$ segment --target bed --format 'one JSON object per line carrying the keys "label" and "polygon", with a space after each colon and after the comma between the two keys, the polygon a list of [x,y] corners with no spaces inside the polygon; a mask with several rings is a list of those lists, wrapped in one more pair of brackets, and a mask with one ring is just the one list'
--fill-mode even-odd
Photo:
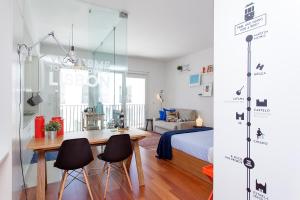
{"label": "bed", "polygon": [[209,162],[208,156],[209,152],[209,150],[213,145],[213,130],[209,130],[207,131],[195,132],[183,134],[180,134],[172,136],[171,141],[172,148],[174,148],[195,157],[204,161]]}
{"label": "bed", "polygon": [[[212,158],[213,152],[212,154],[213,144],[213,131],[210,127],[210,129],[199,129],[199,131],[194,129],[190,129],[186,130],[188,132],[182,131],[178,132],[178,131],[171,132],[167,132],[167,135],[172,134],[169,137],[171,148],[171,157],[163,158],[169,160],[169,161],[183,170],[207,182],[212,183],[206,176],[201,173],[202,167],[208,165],[212,163]],[[167,145],[163,144],[165,150]]]}

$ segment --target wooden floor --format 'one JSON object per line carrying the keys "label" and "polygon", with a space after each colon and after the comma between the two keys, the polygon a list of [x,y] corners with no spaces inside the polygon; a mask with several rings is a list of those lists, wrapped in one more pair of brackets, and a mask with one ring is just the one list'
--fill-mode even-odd
{"label": "wooden floor", "polygon": [[[145,179],[145,186],[140,188],[138,186],[137,174],[134,159],[130,171],[130,175],[133,186],[133,192],[130,191],[125,175],[118,172],[118,170],[112,170],[111,175],[109,189],[107,195],[108,200],[144,199],[155,200],[175,200],[179,199],[186,200],[207,200],[212,187],[211,185],[180,170],[170,163],[166,161],[155,159],[155,151],[141,148],[141,154]],[[62,198],[65,200],[82,200],[89,199],[88,191],[83,183],[75,180],[70,186],[66,188]],[[97,175],[93,175],[89,176],[90,183],[92,188],[92,192],[95,200],[103,199],[103,196],[106,176],[102,177],[102,181],[100,181],[99,171]],[[58,196],[59,183],[48,184],[46,195],[46,200],[55,200]],[[28,196],[28,200],[35,200],[35,188],[31,188],[27,190]],[[25,196],[23,194],[21,198],[25,200]],[[201,169],[199,169],[199,173],[201,173]]]}

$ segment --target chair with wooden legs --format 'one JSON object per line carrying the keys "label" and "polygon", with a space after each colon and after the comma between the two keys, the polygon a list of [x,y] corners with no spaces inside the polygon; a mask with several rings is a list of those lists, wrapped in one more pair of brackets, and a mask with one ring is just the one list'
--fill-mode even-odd
{"label": "chair with wooden legs", "polygon": [[[91,190],[86,171],[85,171],[84,167],[94,160],[91,148],[89,142],[86,138],[78,138],[80,139],[65,140],[62,144],[60,148],[58,153],[56,162],[54,163],[54,167],[64,170],[62,179],[60,185],[58,196],[58,199],[61,200],[62,198],[63,192],[65,188],[65,184],[68,176],[74,177],[73,178],[66,187],[75,179],[86,184],[91,199],[93,200],[93,198]],[[84,182],[77,177],[81,174],[83,174],[85,182]],[[76,172],[77,174],[75,175],[72,173]],[[76,171],[81,168],[81,171]],[[70,174],[69,171],[73,171]]]}
{"label": "chair with wooden legs", "polygon": [[132,154],[132,149],[130,137],[128,134],[121,134],[119,135],[114,135],[110,137],[107,143],[105,148],[104,153],[98,155],[99,159],[105,162],[101,173],[101,177],[103,176],[105,171],[107,171],[106,183],[105,186],[104,199],[106,199],[106,195],[109,182],[109,180],[112,164],[120,162],[122,162],[122,167],[124,170],[130,189],[132,190],[132,186],[127,170],[125,163],[125,160],[131,156]]}

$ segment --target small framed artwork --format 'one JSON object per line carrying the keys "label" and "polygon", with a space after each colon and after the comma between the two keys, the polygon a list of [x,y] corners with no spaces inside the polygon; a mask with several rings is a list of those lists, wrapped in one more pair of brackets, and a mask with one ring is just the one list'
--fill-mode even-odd
{"label": "small framed artwork", "polygon": [[189,76],[189,83],[190,87],[199,86],[201,83],[201,75],[199,74],[193,74]]}
{"label": "small framed artwork", "polygon": [[206,83],[200,86],[202,86],[202,95],[200,96],[212,96],[212,83]]}
{"label": "small framed artwork", "polygon": [[200,71],[201,71],[201,75],[202,74],[212,73],[213,71],[213,65],[209,65],[207,66],[203,66]]}
{"label": "small framed artwork", "polygon": [[207,73],[213,72],[213,65],[209,65],[208,67],[207,65]]}

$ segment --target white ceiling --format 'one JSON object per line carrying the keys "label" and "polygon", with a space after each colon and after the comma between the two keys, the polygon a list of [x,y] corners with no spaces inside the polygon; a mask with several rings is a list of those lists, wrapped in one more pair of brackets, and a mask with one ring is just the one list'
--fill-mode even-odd
{"label": "white ceiling", "polygon": [[[100,44],[120,21],[119,15],[118,11],[105,8],[98,8],[89,4],[78,1],[66,0],[29,0],[26,12],[27,17],[30,18],[31,25],[30,29],[34,36],[34,40],[37,40],[48,34],[49,32],[54,31],[56,38],[64,45],[69,46],[71,39],[71,29],[73,23],[74,25],[74,47],[91,50],[95,50]],[[55,43],[54,39],[48,39],[43,43]]]}
{"label": "white ceiling", "polygon": [[132,55],[148,57],[167,60],[182,56],[213,46],[213,0],[87,0],[102,6],[110,8],[128,11],[129,15],[128,24],[128,53]]}
{"label": "white ceiling", "polygon": [[[129,13],[128,22],[128,55],[133,56],[146,57],[164,60],[168,60],[186,55],[213,46],[213,0],[85,0],[91,3],[96,4],[102,7],[114,9],[119,11],[124,10]],[[101,24],[101,30],[94,28],[94,31],[87,23],[89,5],[78,4],[80,0],[73,0],[72,6],[67,6],[66,1],[52,0],[48,0],[48,5],[45,5],[46,0],[31,0],[36,3],[37,7],[32,7],[32,19],[39,36],[50,30],[55,30],[59,36],[64,41],[68,41],[70,37],[70,24],[75,22],[75,45],[85,48],[93,49],[96,44],[95,38],[99,39],[99,43],[106,36],[114,25],[118,23],[118,18],[115,12],[108,10],[105,16],[99,16],[97,23]],[[94,38],[89,40],[85,38]]]}

